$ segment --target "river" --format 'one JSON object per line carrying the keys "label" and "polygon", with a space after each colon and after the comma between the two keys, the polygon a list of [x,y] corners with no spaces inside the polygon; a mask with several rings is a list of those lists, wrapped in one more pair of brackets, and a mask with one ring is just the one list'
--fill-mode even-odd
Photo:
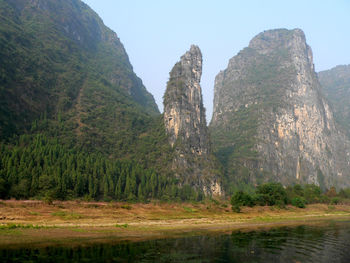
{"label": "river", "polygon": [[350,222],[331,222],[321,226],[310,226],[284,227],[274,228],[267,230],[243,231],[236,231],[217,234],[205,234],[198,236],[192,236],[136,242],[108,243],[67,247],[57,246],[41,248],[0,249],[0,262],[238,262],[250,263],[261,262],[291,262],[296,263],[307,262],[328,263],[332,262],[345,263],[350,263]]}

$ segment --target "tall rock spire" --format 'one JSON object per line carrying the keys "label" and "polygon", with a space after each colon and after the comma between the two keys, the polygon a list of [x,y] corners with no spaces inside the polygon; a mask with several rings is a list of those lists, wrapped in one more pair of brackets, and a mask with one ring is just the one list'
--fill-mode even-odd
{"label": "tall rock spire", "polygon": [[197,46],[192,45],[189,51],[185,53],[172,69],[164,97],[164,122],[170,145],[174,148],[175,154],[173,161],[173,168],[182,184],[189,184],[203,191],[207,195],[221,195],[221,187],[218,180],[216,165],[210,150],[210,143],[208,129],[206,124],[205,111],[203,105],[200,81],[202,73],[202,55],[200,50]]}

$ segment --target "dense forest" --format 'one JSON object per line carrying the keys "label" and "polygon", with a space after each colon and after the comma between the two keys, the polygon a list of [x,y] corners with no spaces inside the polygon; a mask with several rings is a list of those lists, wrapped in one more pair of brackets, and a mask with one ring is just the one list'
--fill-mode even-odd
{"label": "dense forest", "polygon": [[173,200],[191,200],[196,201],[203,199],[203,194],[194,190],[188,185],[179,188],[175,178],[158,174],[154,169],[146,169],[140,164],[134,161],[126,160],[111,160],[99,153],[89,153],[72,149],[60,144],[57,139],[51,139],[42,134],[22,135],[15,146],[1,144],[0,151],[0,198],[9,198],[26,199],[31,198],[67,200],[79,198],[100,200],[139,201],[146,201],[150,199]]}

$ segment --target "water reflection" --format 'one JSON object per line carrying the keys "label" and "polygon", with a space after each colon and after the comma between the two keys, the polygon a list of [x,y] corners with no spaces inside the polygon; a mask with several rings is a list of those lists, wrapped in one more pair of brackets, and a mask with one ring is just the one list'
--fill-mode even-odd
{"label": "water reflection", "polygon": [[266,231],[260,231],[242,232],[238,231],[223,235],[208,235],[170,239],[156,240],[134,243],[129,242],[117,244],[98,244],[87,247],[66,248],[60,247],[48,247],[44,249],[14,249],[0,250],[0,262],[249,262],[333,262],[346,263],[350,262],[350,222],[320,227],[301,226],[293,228],[286,227],[273,229]]}

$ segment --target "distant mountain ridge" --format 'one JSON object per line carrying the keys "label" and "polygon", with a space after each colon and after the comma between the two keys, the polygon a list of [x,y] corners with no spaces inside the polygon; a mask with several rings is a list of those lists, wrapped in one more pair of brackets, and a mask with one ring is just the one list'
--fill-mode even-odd
{"label": "distant mountain ridge", "polygon": [[340,65],[328,70],[322,71],[318,73],[318,77],[321,83],[322,91],[330,102],[334,111],[335,117],[338,122],[344,129],[350,138],[350,65]]}

